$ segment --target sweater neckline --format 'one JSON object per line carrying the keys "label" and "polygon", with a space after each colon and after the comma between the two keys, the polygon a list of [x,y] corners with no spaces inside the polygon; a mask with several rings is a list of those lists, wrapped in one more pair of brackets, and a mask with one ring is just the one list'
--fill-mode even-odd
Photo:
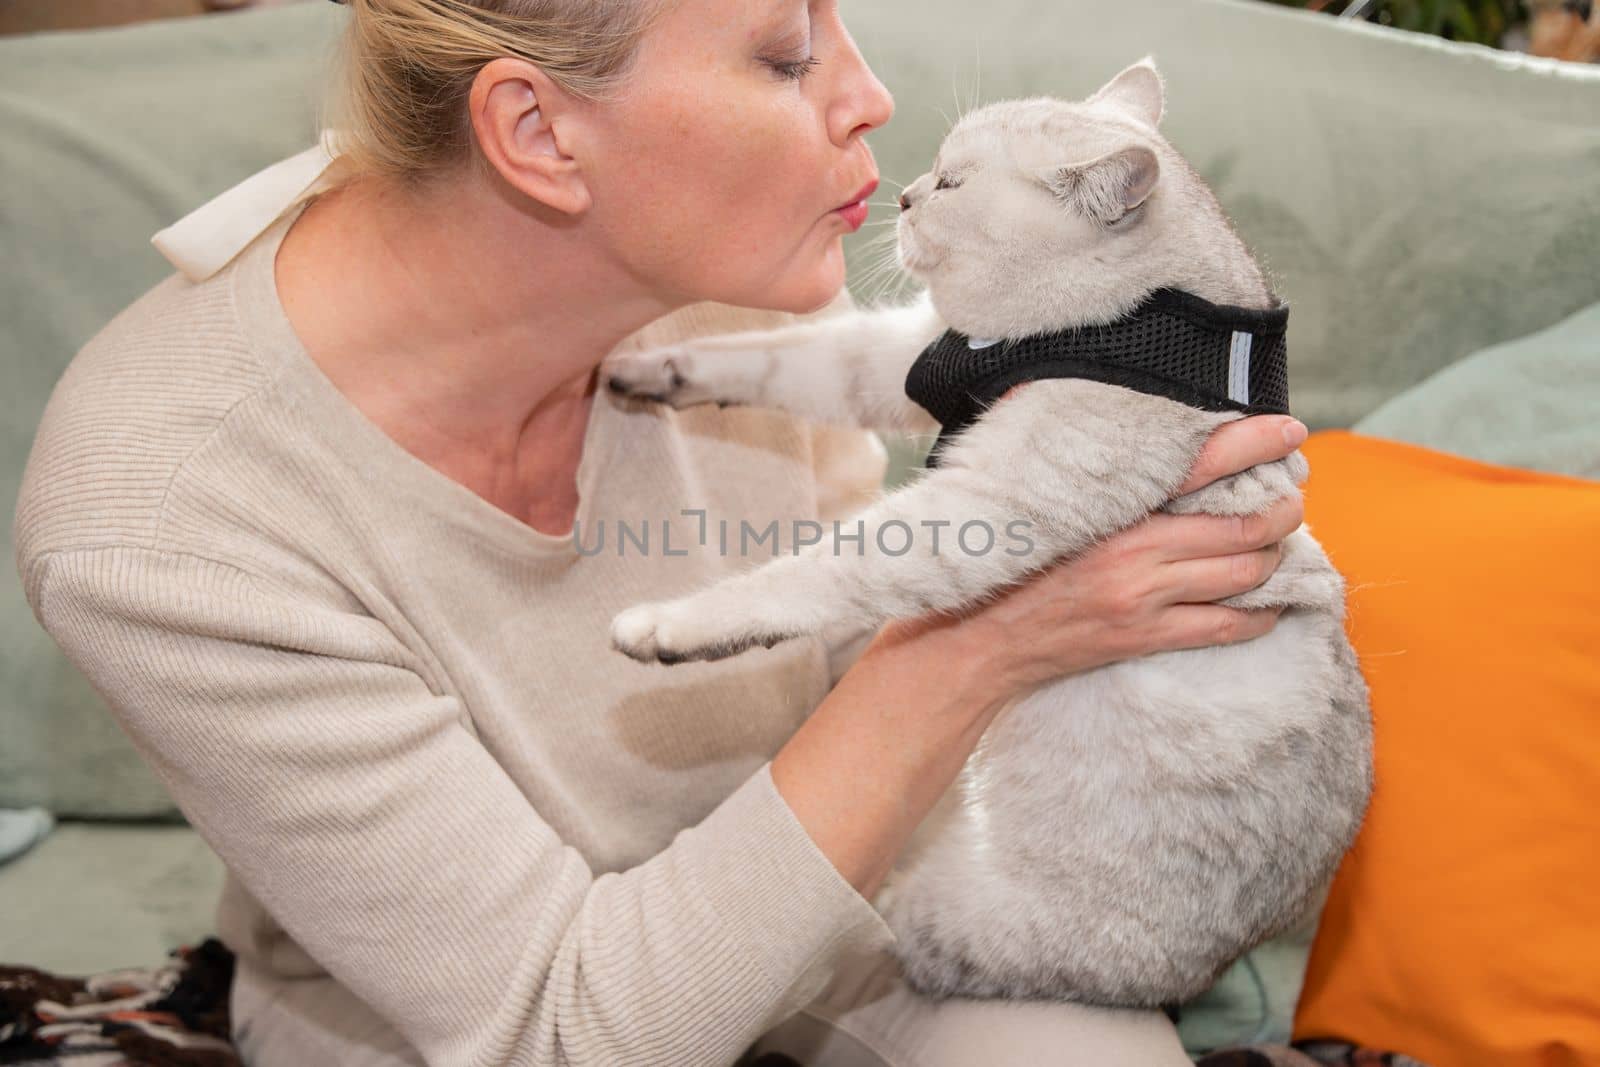
{"label": "sweater neckline", "polygon": [[605,389],[597,387],[592,395],[576,477],[579,498],[572,531],[559,535],[545,533],[501,508],[404,448],[366,415],[327,376],[300,341],[280,301],[275,276],[275,255],[292,223],[307,206],[308,201],[292,209],[267,228],[237,260],[231,284],[233,303],[248,342],[261,354],[272,361],[320,415],[312,425],[337,427],[341,445],[355,445],[360,455],[357,462],[368,462],[386,473],[382,479],[412,489],[416,498],[437,506],[452,521],[466,526],[514,555],[578,558],[576,531],[589,525],[596,501],[596,475],[601,463],[600,449],[611,406]]}

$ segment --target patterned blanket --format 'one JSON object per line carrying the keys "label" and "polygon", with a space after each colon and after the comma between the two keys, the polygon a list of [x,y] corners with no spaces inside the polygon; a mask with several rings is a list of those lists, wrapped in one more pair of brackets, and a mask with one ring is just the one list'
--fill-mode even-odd
{"label": "patterned blanket", "polygon": [[67,1064],[77,1067],[242,1067],[229,1039],[228,998],[235,958],[221,942],[210,937],[198,945],[173,949],[167,962],[155,967],[118,970],[81,978],[57,976],[33,968],[0,965],[0,1064],[9,1067]]}
{"label": "patterned blanket", "polygon": [[1420,1061],[1402,1054],[1358,1047],[1344,1043],[1315,1041],[1297,1043],[1292,1047],[1262,1045],[1214,1052],[1198,1061],[1197,1067],[1428,1067]]}
{"label": "patterned blanket", "polygon": [[[45,1067],[62,1063],[74,1067],[243,1067],[229,1039],[229,994],[235,957],[219,940],[208,938],[199,945],[173,949],[167,962],[156,967],[118,970],[80,978],[57,976],[33,968],[0,965],[0,1064],[4,1067]],[[1309,1042],[1292,1047],[1258,1046],[1214,1052],[1200,1060],[1197,1067],[1428,1067],[1403,1055],[1326,1042]],[[775,1054],[758,1061],[760,1067],[806,1067]]]}
{"label": "patterned blanket", "polygon": [[[1427,1067],[1420,1062],[1398,1054],[1358,1048],[1344,1044],[1319,1042],[1300,1045],[1294,1048],[1279,1046],[1257,1046],[1221,1051],[1207,1055],[1197,1063],[1197,1067]],[[750,1063],[748,1067],[806,1067],[794,1059],[781,1053],[769,1053]]]}

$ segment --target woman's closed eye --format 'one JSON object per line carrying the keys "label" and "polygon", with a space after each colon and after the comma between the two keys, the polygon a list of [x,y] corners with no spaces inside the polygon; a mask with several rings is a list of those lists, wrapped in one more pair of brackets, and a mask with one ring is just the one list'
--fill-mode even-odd
{"label": "woman's closed eye", "polygon": [[785,79],[798,81],[804,78],[821,60],[815,57],[808,57],[797,60],[762,60],[766,65]]}

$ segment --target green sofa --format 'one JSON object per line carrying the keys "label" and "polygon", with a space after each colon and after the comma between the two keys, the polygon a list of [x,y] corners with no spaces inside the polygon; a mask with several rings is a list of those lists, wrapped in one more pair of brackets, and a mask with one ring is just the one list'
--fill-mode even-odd
{"label": "green sofa", "polygon": [[[1600,71],[1515,56],[1239,0],[1011,0],[986,6],[955,0],[881,0],[844,9],[860,47],[898,100],[894,121],[870,138],[885,178],[906,184],[923,170],[953,114],[978,102],[1035,93],[1079,97],[1140,56],[1153,53],[1168,82],[1167,134],[1205,175],[1292,305],[1290,362],[1294,409],[1312,428],[1357,426],[1376,411],[1401,434],[1424,418],[1402,400],[1472,352],[1544,330],[1600,301],[1592,250],[1600,244],[1600,184],[1588,179],[1600,172]],[[115,28],[0,39],[0,229],[7,253],[0,268],[0,343],[11,382],[0,422],[0,487],[13,501],[34,428],[51,387],[74,352],[112,315],[171,270],[148,243],[149,235],[248,174],[312,143],[321,75],[345,9],[324,3]],[[64,821],[38,845],[0,868],[0,960],[72,973],[151,963],[210,932],[221,869],[84,681],[35,623],[10,567],[0,570],[0,681],[8,701],[0,727],[0,809],[42,805]],[[1185,1023],[1185,1041],[1198,1048],[1228,1037],[1279,1037],[1297,990],[1309,928],[1251,955]],[[860,282],[875,254],[870,227],[846,243],[856,298],[871,299]],[[910,442],[894,442],[896,480],[919,458]],[[1563,342],[1579,361],[1592,350],[1568,331]]]}

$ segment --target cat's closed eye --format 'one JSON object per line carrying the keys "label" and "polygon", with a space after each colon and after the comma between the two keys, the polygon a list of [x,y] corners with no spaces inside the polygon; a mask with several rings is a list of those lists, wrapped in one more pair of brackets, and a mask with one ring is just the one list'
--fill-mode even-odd
{"label": "cat's closed eye", "polygon": [[950,189],[959,187],[960,183],[952,180],[948,177],[942,176],[936,180],[935,190]]}

